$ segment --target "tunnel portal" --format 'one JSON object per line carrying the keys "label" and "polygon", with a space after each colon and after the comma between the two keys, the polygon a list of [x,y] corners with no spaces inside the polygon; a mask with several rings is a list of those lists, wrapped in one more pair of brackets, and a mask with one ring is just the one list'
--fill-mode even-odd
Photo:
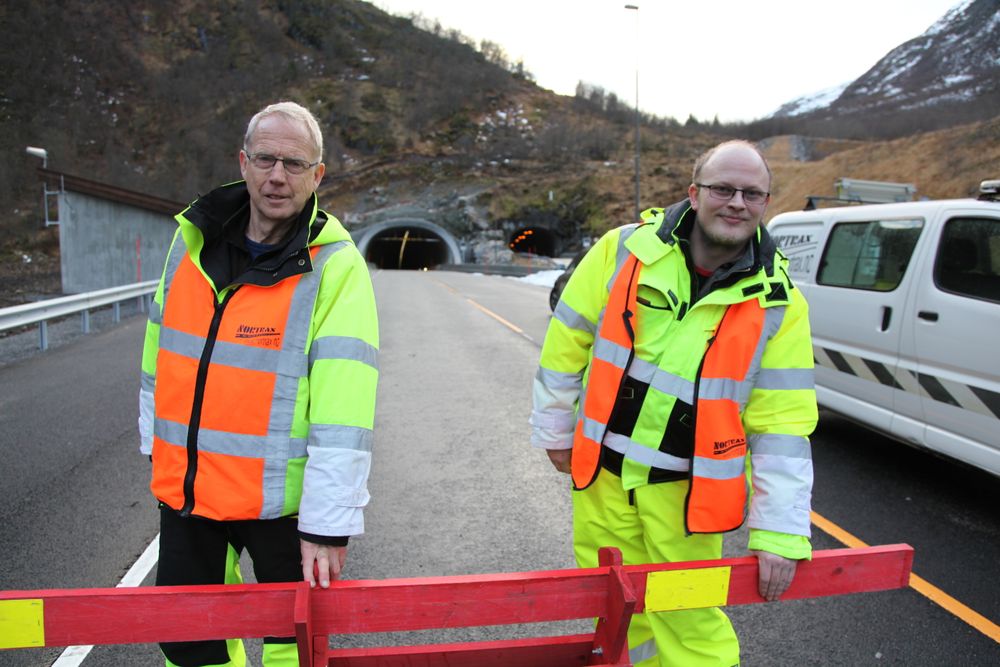
{"label": "tunnel portal", "polygon": [[379,233],[369,242],[366,259],[377,267],[385,269],[404,269],[413,270],[430,269],[447,262],[448,253],[442,238],[427,230],[416,228],[392,228]]}
{"label": "tunnel portal", "polygon": [[552,257],[556,255],[556,238],[552,231],[544,227],[526,227],[514,232],[511,236],[508,246],[513,252]]}
{"label": "tunnel portal", "polygon": [[369,264],[381,269],[419,270],[433,269],[442,264],[461,262],[458,245],[454,237],[445,229],[427,221],[411,219],[383,222],[366,229],[358,241],[358,248]]}

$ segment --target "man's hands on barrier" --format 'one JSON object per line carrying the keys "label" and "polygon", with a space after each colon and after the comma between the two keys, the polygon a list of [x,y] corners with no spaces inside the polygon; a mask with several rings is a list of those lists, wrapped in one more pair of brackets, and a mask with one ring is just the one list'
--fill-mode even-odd
{"label": "man's hands on barrier", "polygon": [[333,546],[317,544],[300,539],[300,545],[303,580],[309,582],[312,588],[316,587],[317,581],[322,588],[328,588],[332,579],[337,581],[346,562],[347,552],[347,546]]}
{"label": "man's hands on barrier", "polygon": [[548,456],[554,467],[559,471],[567,474],[571,474],[571,461],[572,449],[546,449]]}
{"label": "man's hands on barrier", "polygon": [[789,587],[794,577],[797,565],[797,561],[764,551],[751,551],[757,557],[759,571],[758,590],[760,595],[768,601],[776,601]]}

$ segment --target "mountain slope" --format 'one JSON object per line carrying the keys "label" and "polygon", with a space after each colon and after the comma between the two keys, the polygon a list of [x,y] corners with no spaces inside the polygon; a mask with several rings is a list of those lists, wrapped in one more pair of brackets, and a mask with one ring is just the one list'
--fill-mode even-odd
{"label": "mountain slope", "polygon": [[803,124],[808,123],[866,136],[901,136],[916,131],[947,127],[975,120],[985,120],[1000,113],[1000,0],[968,0],[956,6],[923,34],[893,49],[866,73],[845,87],[839,95],[807,96],[785,104],[774,114],[774,118],[794,118]]}
{"label": "mountain slope", "polygon": [[[408,20],[390,16],[367,3],[350,0],[180,0],[168,3],[146,0],[126,3],[78,0],[17,0],[0,6],[6,48],[0,51],[0,149],[23,154],[25,144],[47,148],[51,166],[182,201],[234,175],[232,165],[249,113],[281,98],[306,102],[327,130],[328,158],[334,165],[416,147],[440,131],[457,140],[463,127],[453,125],[459,111],[475,111],[526,83],[487,59],[469,45],[420,30]],[[0,167],[0,191],[21,191],[35,180],[19,163],[16,169]]]}

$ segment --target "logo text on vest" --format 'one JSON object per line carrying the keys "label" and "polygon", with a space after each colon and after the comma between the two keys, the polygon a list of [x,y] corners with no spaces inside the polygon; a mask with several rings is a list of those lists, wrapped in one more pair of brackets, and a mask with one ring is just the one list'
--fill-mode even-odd
{"label": "logo text on vest", "polygon": [[713,447],[713,454],[717,456],[723,455],[735,449],[745,447],[746,442],[744,438],[734,438],[729,440],[715,441]]}
{"label": "logo text on vest", "polygon": [[256,344],[273,347],[278,345],[281,333],[277,328],[268,326],[251,326],[242,324],[236,330],[235,337],[239,339],[244,339],[253,340]]}

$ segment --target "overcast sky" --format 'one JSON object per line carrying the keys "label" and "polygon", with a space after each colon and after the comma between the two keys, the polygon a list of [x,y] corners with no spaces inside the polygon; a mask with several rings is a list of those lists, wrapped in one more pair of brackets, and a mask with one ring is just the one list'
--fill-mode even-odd
{"label": "overcast sky", "polygon": [[[701,120],[749,120],[765,116],[792,99],[849,82],[863,74],[893,48],[921,34],[951,9],[968,0],[840,0],[831,3],[806,0],[709,0],[677,2],[666,0],[509,0],[493,2],[470,0],[374,0],[373,4],[390,13],[402,16],[419,14],[474,39],[498,42],[514,62],[521,58],[540,86],[571,96],[581,80],[617,94],[631,106],[635,104],[637,66],[640,109],[658,116],[671,116],[683,122],[692,113]],[[625,9],[626,4],[638,5],[638,11]]]}

